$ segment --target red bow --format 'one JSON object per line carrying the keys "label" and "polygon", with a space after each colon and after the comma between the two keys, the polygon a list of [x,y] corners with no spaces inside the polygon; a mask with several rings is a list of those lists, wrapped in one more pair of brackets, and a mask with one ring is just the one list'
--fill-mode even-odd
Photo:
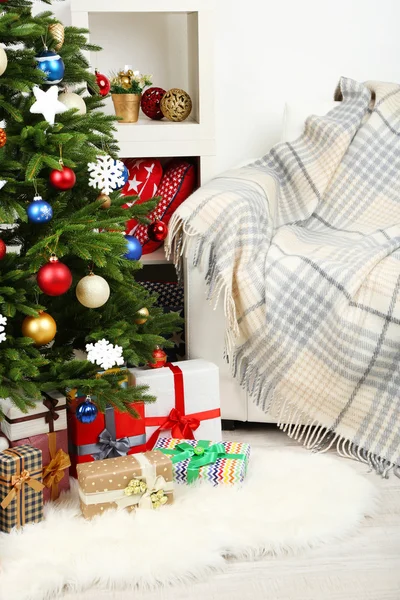
{"label": "red bow", "polygon": [[195,439],[193,433],[200,425],[200,421],[198,418],[184,415],[177,409],[173,408],[166,419],[151,436],[147,443],[147,448],[152,450],[157,440],[159,435],[162,430],[171,430],[172,438],[183,439],[188,439],[192,440]]}

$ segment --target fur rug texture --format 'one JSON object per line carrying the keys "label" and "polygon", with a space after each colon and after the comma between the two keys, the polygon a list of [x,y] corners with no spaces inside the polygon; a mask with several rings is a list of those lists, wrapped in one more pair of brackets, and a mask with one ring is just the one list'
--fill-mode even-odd
{"label": "fur rug texture", "polygon": [[248,476],[242,488],[214,487],[204,484],[189,487],[176,486],[175,504],[155,511],[143,510],[133,513],[109,511],[91,521],[85,521],[80,514],[75,481],[71,493],[65,494],[57,503],[46,505],[46,520],[39,524],[26,526],[24,530],[0,535],[0,598],[6,600],[54,600],[66,590],[78,592],[94,586],[100,589],[146,589],[173,584],[186,583],[209,576],[212,571],[225,569],[227,558],[253,560],[267,555],[298,552],[307,547],[335,542],[338,538],[356,534],[357,525],[368,515],[372,515],[377,502],[378,492],[370,479],[359,474],[351,463],[333,456],[312,454],[302,450],[254,449],[251,457]]}

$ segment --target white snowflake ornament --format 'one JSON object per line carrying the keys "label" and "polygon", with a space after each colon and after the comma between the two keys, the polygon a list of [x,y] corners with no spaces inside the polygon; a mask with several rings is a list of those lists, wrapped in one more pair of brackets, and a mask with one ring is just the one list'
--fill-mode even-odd
{"label": "white snowflake ornament", "polygon": [[99,155],[97,158],[97,162],[92,162],[88,163],[88,171],[90,175],[89,182],[89,186],[99,190],[104,194],[109,195],[113,191],[120,189],[126,183],[125,172],[125,166],[123,162],[119,160],[114,160],[111,156],[105,155]]}
{"label": "white snowflake ornament", "polygon": [[0,343],[6,340],[5,327],[7,324],[7,318],[1,314],[0,315]]}
{"label": "white snowflake ornament", "polygon": [[104,338],[94,344],[86,344],[87,360],[94,364],[97,364],[105,370],[113,368],[115,366],[119,366],[124,364],[124,359],[122,355],[123,350],[121,346],[111,344],[109,341]]}

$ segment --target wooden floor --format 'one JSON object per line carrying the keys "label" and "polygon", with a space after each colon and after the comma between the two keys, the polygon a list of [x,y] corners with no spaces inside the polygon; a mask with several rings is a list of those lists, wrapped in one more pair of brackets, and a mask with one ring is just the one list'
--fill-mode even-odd
{"label": "wooden floor", "polygon": [[[367,520],[359,531],[350,539],[345,542],[339,542],[308,551],[299,556],[273,557],[255,562],[231,562],[227,572],[213,575],[206,581],[194,584],[190,587],[176,587],[147,593],[127,592],[104,592],[94,589],[83,594],[66,594],[63,600],[400,600],[400,479],[393,476],[388,480],[383,480],[374,474],[370,474],[377,486],[381,487],[382,503],[376,518]],[[233,432],[225,432],[224,438],[250,442],[253,446],[276,447],[297,446],[274,426],[242,427]],[[366,466],[353,462],[355,468],[365,473]]]}

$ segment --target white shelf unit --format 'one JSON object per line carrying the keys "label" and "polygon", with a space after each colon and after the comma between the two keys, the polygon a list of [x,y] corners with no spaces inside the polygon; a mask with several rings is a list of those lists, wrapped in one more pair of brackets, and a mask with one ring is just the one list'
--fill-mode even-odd
{"label": "white shelf unit", "polygon": [[[88,0],[71,0],[72,25],[90,29],[90,41],[104,47],[104,52],[87,57],[92,68],[96,66],[106,75],[121,68],[126,64],[132,64],[134,69],[153,74],[153,85],[169,89],[173,87],[181,87],[190,93],[193,104],[192,114],[185,122],[175,123],[166,120],[152,121],[142,114],[137,124],[117,124],[117,136],[121,158],[150,157],[194,157],[199,161],[201,184],[213,177],[213,157],[215,153],[215,139],[213,37],[214,15],[213,10],[214,0]],[[113,113],[112,102],[108,100],[107,112]]]}

